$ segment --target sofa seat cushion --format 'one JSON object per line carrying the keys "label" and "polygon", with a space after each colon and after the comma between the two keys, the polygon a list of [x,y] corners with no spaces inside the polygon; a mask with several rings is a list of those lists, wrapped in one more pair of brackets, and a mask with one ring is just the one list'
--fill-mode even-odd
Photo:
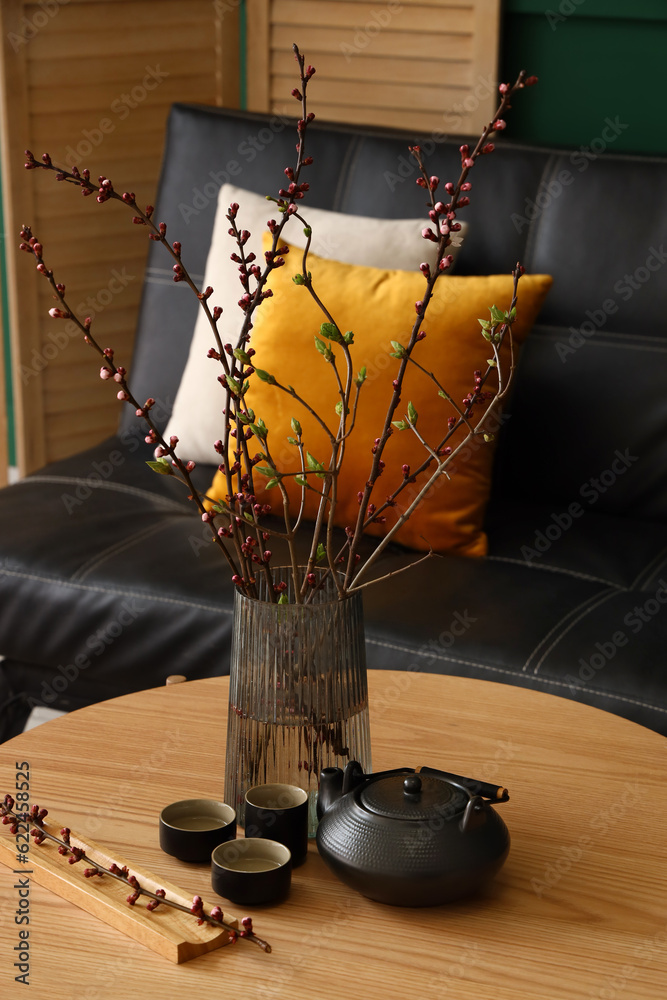
{"label": "sofa seat cushion", "polygon": [[[37,700],[65,707],[163,683],[171,672],[194,678],[228,672],[233,589],[224,563],[178,484],[147,470],[145,449],[113,438],[84,455],[51,466],[0,493],[0,520],[7,530],[0,584],[0,652],[15,662],[38,665],[33,682],[25,669],[25,686]],[[365,590],[368,664],[373,667],[460,674],[539,688],[619,713],[667,734],[667,675],[664,670],[667,624],[667,526],[587,511],[538,558],[526,559],[520,551],[549,520],[550,508],[527,506],[494,511],[489,519],[490,557],[480,560],[440,555]],[[378,576],[410,565],[416,554],[393,545],[377,565]],[[197,470],[205,482],[212,469]]]}

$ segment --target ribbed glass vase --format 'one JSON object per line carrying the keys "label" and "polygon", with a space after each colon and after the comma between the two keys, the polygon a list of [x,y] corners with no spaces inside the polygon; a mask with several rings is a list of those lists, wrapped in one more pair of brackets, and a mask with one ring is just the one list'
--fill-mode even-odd
{"label": "ribbed glass vase", "polygon": [[317,823],[315,810],[320,771],[327,766],[344,766],[351,760],[358,760],[366,771],[371,770],[371,758],[362,598],[359,592],[339,601],[331,575],[308,603],[294,604],[292,577],[289,568],[274,569],[275,580],[286,582],[288,603],[278,604],[261,599],[266,593],[266,582],[261,579],[259,600],[249,598],[237,591],[235,598],[230,677],[230,689],[225,778],[225,801],[236,809],[240,825],[244,823],[245,793],[252,785],[276,782],[298,785],[309,793],[310,813],[309,834],[314,835]]}

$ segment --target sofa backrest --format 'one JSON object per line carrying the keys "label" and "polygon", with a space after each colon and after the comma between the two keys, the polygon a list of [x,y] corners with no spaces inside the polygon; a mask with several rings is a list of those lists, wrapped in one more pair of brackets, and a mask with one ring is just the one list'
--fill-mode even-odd
{"label": "sofa backrest", "polygon": [[[609,118],[588,150],[556,151],[499,142],[495,154],[481,159],[473,171],[471,203],[461,214],[471,225],[457,262],[458,274],[508,273],[519,259],[531,273],[551,273],[555,280],[537,324],[522,352],[512,406],[500,450],[495,489],[503,496],[560,505],[576,500],[598,475],[625,465],[612,484],[608,473],[595,500],[598,511],[667,519],[667,326],[661,322],[667,259],[667,160],[622,156],[607,152],[622,124]],[[176,104],[171,112],[155,217],[168,223],[168,236],[183,243],[183,259],[196,281],[202,281],[220,186],[227,181],[261,194],[275,193],[284,180],[283,168],[294,163],[295,123],[282,117]],[[309,150],[316,160],[309,171],[311,205],[375,217],[413,217],[425,212],[423,191],[414,183],[418,173],[406,147],[418,140],[428,155],[428,169],[445,180],[457,178],[460,167],[459,140],[447,142],[438,137],[318,124],[309,134]],[[198,305],[188,288],[172,281],[171,261],[160,246],[151,243],[132,372],[134,392],[159,398],[166,423],[187,357]]]}

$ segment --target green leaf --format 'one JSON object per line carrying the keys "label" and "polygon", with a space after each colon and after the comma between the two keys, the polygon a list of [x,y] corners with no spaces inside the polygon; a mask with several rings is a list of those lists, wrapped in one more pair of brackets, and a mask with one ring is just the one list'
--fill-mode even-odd
{"label": "green leaf", "polygon": [[392,421],[393,426],[397,428],[400,432],[401,431],[409,429],[409,425],[406,421],[402,420]]}
{"label": "green leaf", "polygon": [[326,551],[325,547],[323,543],[319,543],[317,549],[315,559],[316,562],[319,562],[326,557]]}
{"label": "green leaf", "polygon": [[309,470],[315,472],[318,478],[325,478],[324,465],[312,456],[307,450],[306,455],[306,463]]}
{"label": "green leaf", "polygon": [[277,603],[280,604],[288,604],[289,600],[286,594],[284,593],[280,595],[280,596]]}
{"label": "green leaf", "polygon": [[452,401],[451,397],[447,392],[443,390],[439,390],[438,395],[446,400],[451,402]]}
{"label": "green leaf", "polygon": [[301,286],[305,284],[305,281],[303,275],[298,273],[291,278],[296,285]]}
{"label": "green leaf", "polygon": [[287,439],[288,443],[295,446],[298,446],[298,441],[294,438],[288,435]]}
{"label": "green leaf", "polygon": [[483,433],[483,438],[486,443],[489,443],[495,440],[495,435],[491,433]]}
{"label": "green leaf", "polygon": [[491,367],[497,367],[497,362],[493,359],[487,359],[487,364]]}
{"label": "green leaf", "polygon": [[414,406],[411,401],[408,404],[408,418],[411,424],[413,425],[417,424],[418,414]]}
{"label": "green leaf", "polygon": [[241,386],[240,382],[235,379],[230,375],[226,375],[225,380],[228,388],[232,394],[239,396],[241,390]]}
{"label": "green leaf", "polygon": [[366,366],[362,366],[359,372],[355,381],[357,386],[361,386],[366,379],[367,371]]}
{"label": "green leaf", "polygon": [[[335,406],[335,411],[339,417],[342,415],[343,407],[343,403],[340,399]],[[346,408],[346,416],[349,415],[349,408]]]}
{"label": "green leaf", "polygon": [[315,344],[317,349],[323,356],[326,361],[329,362],[333,359],[333,354],[329,346],[316,335],[314,336]]}
{"label": "green leaf", "polygon": [[488,320],[478,319],[478,321],[480,324],[483,330],[488,331],[490,331],[492,327],[492,323]]}
{"label": "green leaf", "polygon": [[335,343],[341,344],[345,343],[345,340],[338,330],[334,323],[326,322],[320,325],[320,334]]}
{"label": "green leaf", "polygon": [[246,352],[239,348],[235,348],[233,352],[234,357],[245,364],[251,364],[251,359]]}
{"label": "green leaf", "polygon": [[312,228],[309,226],[305,226],[303,230],[304,235],[309,239],[312,235]]}
{"label": "green leaf", "polygon": [[271,385],[277,384],[274,376],[267,372],[258,368],[255,368],[255,373],[261,381],[265,382]]}
{"label": "green leaf", "polygon": [[348,346],[354,342],[354,335],[352,331],[347,331],[343,336],[344,341]]}
{"label": "green leaf", "polygon": [[516,307],[513,307],[509,313],[508,316],[509,321],[512,322],[516,319],[517,312]]}
{"label": "green leaf", "polygon": [[492,338],[492,335],[490,331],[486,329],[482,329],[482,335],[485,340],[489,342],[491,342]]}
{"label": "green leaf", "polygon": [[400,342],[396,341],[391,341],[391,344],[394,349],[394,352],[391,356],[399,358],[404,358],[407,352],[404,346]]}
{"label": "green leaf", "polygon": [[245,380],[243,384],[242,391],[243,394],[247,393],[250,384],[248,380]]}
{"label": "green leaf", "polygon": [[169,460],[165,458],[161,458],[154,461],[147,461],[146,464],[155,472],[162,475],[173,475],[173,470]]}
{"label": "green leaf", "polygon": [[295,476],[295,482],[301,486],[305,487],[308,486],[307,481],[304,477],[300,476]]}
{"label": "green leaf", "polygon": [[267,466],[263,466],[257,465],[255,468],[257,472],[265,476],[272,477],[274,476],[276,472],[275,468]]}
{"label": "green leaf", "polygon": [[494,324],[501,323],[505,321],[505,313],[501,310],[495,305],[490,306],[490,313]]}
{"label": "green leaf", "polygon": [[295,435],[300,436],[302,433],[302,428],[300,422],[295,418],[291,418],[291,427]]}
{"label": "green leaf", "polygon": [[269,489],[273,488],[278,485],[279,481],[279,479],[277,478],[273,478],[266,482],[265,489]]}

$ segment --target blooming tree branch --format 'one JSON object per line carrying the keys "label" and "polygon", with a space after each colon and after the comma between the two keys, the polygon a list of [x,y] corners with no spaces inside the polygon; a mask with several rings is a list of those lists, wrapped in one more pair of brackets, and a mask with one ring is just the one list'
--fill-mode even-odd
{"label": "blooming tree branch", "polygon": [[126,866],[120,867],[114,863],[107,868],[88,856],[85,851],[71,844],[71,829],[62,827],[59,837],[46,830],[43,824],[49,811],[35,804],[26,812],[14,812],[14,799],[8,793],[0,805],[0,816],[3,824],[9,825],[11,834],[16,834],[21,824],[28,825],[36,847],[48,840],[58,845],[58,853],[67,858],[69,865],[84,862],[91,866],[82,871],[85,878],[109,877],[118,881],[131,890],[127,900],[128,905],[134,906],[142,895],[148,899],[146,910],[153,911],[161,905],[192,914],[200,925],[205,923],[226,929],[229,933],[229,943],[235,943],[239,937],[257,945],[266,952],[271,952],[271,945],[254,933],[251,918],[247,917],[242,920],[242,930],[238,931],[224,919],[224,914],[219,906],[214,906],[208,914],[204,909],[202,898],[195,894],[190,908],[167,897],[164,889],[158,889],[154,892],[142,885]]}
{"label": "blooming tree branch", "polygon": [[[462,144],[459,180],[445,183],[427,173],[420,146],[409,147],[420,171],[416,183],[427,192],[429,225],[422,232],[423,239],[437,244],[435,265],[420,264],[425,280],[424,296],[414,304],[416,315],[406,344],[391,342],[398,367],[379,435],[374,440],[368,477],[358,495],[359,509],[355,524],[347,528],[345,545],[337,547],[334,540],[338,483],[349,436],[355,427],[358,404],[367,374],[363,366],[355,377],[352,355],[353,333],[343,333],[319,296],[307,264],[313,234],[301,205],[310,187],[301,174],[314,160],[306,151],[307,130],[315,117],[307,108],[307,90],[314,71],[294,45],[300,85],[291,92],[301,109],[295,164],[284,168],[286,183],[270,198],[281,217],[266,223],[273,239],[261,265],[247,247],[250,234],[240,223],[238,203],[231,203],[226,216],[235,248],[230,257],[239,269],[241,324],[235,344],[224,343],[219,326],[222,308],[209,305],[215,289],[199,289],[184,264],[181,242],[168,242],[166,224],[153,222],[153,206],[140,210],[133,192],[117,193],[107,176],[92,182],[89,170],[66,170],[53,164],[48,153],[39,160],[26,150],[26,168],[54,170],[57,180],[78,186],[86,198],[94,194],[100,205],[115,199],[133,211],[133,223],[148,230],[150,240],[161,243],[173,260],[174,282],[184,282],[195,294],[211,328],[214,343],[207,355],[221,366],[219,380],[225,397],[223,435],[215,444],[226,486],[226,497],[212,504],[191,480],[195,464],[176,455],[177,437],[166,441],[150,415],[154,400],[137,401],[129,388],[126,369],[115,362],[113,348],[101,348],[91,333],[91,319],[78,317],[65,299],[65,290],[44,263],[42,245],[27,226],[23,226],[21,248],[34,256],[38,270],[48,279],[58,305],[49,311],[54,319],[74,319],[88,344],[102,357],[101,378],[118,384],[117,399],[130,404],[147,425],[146,442],[155,446],[155,461],[149,463],[155,471],[182,480],[229,566],[235,586],[253,598],[257,596],[257,572],[264,576],[269,599],[284,601],[285,583],[274,583],[269,542],[272,536],[287,544],[297,602],[308,602],[331,572],[341,598],[362,585],[360,581],[451,462],[473,436],[491,440],[483,425],[507,392],[514,370],[511,328],[516,313],[517,285],[524,268],[516,266],[511,306],[506,314],[492,305],[490,320],[481,320],[482,334],[494,352],[485,371],[473,372],[473,386],[461,405],[455,401],[434,373],[413,354],[426,335],[423,325],[437,282],[452,265],[451,240],[461,228],[457,213],[469,204],[472,185],[467,177],[479,158],[494,152],[492,136],[506,128],[504,117],[516,92],[537,82],[522,71],[513,85],[500,84],[500,105],[473,148]],[[284,265],[288,249],[282,233],[292,216],[304,226],[306,244],[295,283],[304,286],[324,317],[314,345],[332,370],[338,397],[336,430],[293,388],[257,366],[251,335],[256,310],[273,294],[269,285],[272,272]],[[254,378],[288,395],[319,423],[329,439],[330,454],[324,461],[310,452],[298,419],[293,418],[290,445],[297,449],[299,471],[282,471],[268,444],[269,429],[246,401]],[[411,401],[402,419],[399,410],[406,374],[411,364],[427,376],[452,412],[439,442],[429,444],[417,428],[418,413]],[[403,464],[399,482],[380,504],[372,496],[385,469],[384,450],[395,430],[412,432],[425,448],[425,459],[415,470]],[[405,510],[396,519],[361,567],[360,541],[368,526],[385,522],[387,513],[420,476],[420,484]],[[307,493],[317,496],[317,511],[306,567],[299,568],[295,539],[303,522]],[[284,531],[266,519],[273,506],[257,500],[255,473],[267,476],[266,489],[276,488],[281,496]],[[300,501],[294,517],[285,480],[293,479],[300,488]],[[509,370],[503,372],[499,350],[506,338],[510,345]],[[466,433],[453,450],[448,443],[461,429]],[[341,350],[345,368],[338,368],[334,346]],[[313,571],[325,559],[328,568],[324,576]],[[486,388],[495,371],[498,389]],[[485,407],[481,417],[472,417],[478,406]],[[251,455],[253,438],[261,450]]]}

